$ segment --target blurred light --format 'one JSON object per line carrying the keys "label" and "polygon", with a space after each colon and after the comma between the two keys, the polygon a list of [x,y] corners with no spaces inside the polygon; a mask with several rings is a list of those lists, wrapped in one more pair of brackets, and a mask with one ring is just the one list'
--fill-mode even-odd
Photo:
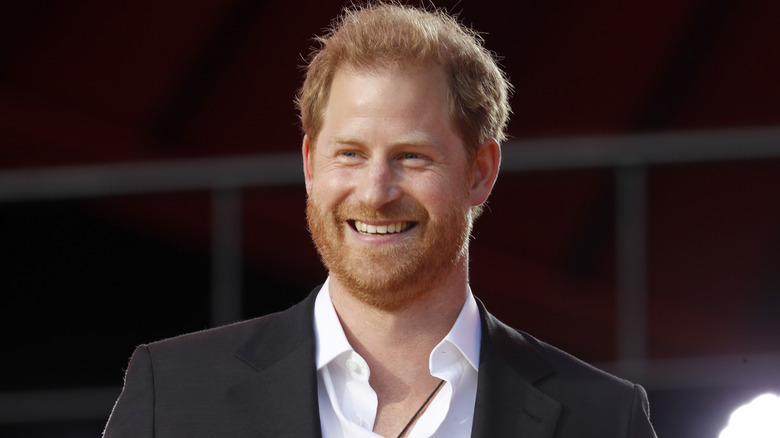
{"label": "blurred light", "polygon": [[720,433],[719,438],[776,438],[780,437],[780,396],[772,394],[765,394],[757,397],[749,403],[738,408],[734,411],[730,417],[728,426]]}

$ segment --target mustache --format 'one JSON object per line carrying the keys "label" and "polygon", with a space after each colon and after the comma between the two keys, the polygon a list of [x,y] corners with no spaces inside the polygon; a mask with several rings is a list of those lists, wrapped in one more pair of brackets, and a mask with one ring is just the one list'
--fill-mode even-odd
{"label": "mustache", "polygon": [[339,222],[343,222],[350,219],[367,220],[398,220],[419,222],[423,222],[427,220],[429,216],[427,211],[422,205],[415,201],[409,200],[402,202],[395,202],[386,205],[379,209],[370,208],[360,203],[342,203],[337,206],[334,212],[334,218]]}

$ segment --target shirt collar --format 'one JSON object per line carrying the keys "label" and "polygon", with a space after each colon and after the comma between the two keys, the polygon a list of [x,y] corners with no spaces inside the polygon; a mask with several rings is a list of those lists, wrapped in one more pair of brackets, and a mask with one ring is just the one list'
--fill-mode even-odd
{"label": "shirt collar", "polygon": [[[329,277],[325,282],[317,295],[315,303],[314,320],[316,344],[316,367],[318,371],[344,352],[351,352],[353,349],[347,339],[333,305],[330,297],[329,286]],[[327,338],[327,342],[321,341]]]}
{"label": "shirt collar", "polygon": [[[464,358],[474,370],[478,371],[481,333],[481,326],[478,307],[470,287],[467,285],[467,298],[454,324],[446,336],[432,351],[429,360],[429,366],[432,374],[436,374],[442,369]],[[341,354],[354,351],[347,339],[330,298],[329,283],[329,277],[323,285],[316,298],[315,305],[314,320],[316,339],[316,366],[318,371]],[[325,338],[329,342],[321,342]]]}
{"label": "shirt collar", "polygon": [[435,372],[438,367],[446,366],[446,362],[441,364],[438,359],[441,355],[443,351],[448,351],[447,346],[452,345],[458,350],[455,352],[465,358],[474,370],[478,372],[481,334],[481,323],[477,304],[470,287],[467,286],[467,296],[458,318],[449,332],[445,337],[434,349],[431,354],[430,363],[431,372]]}

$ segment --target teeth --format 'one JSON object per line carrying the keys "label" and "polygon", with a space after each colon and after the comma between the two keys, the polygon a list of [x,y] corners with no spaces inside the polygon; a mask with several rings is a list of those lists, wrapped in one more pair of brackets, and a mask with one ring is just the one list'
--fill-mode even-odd
{"label": "teeth", "polygon": [[393,223],[386,225],[370,225],[356,220],[354,223],[356,229],[362,233],[371,234],[390,234],[399,233],[409,228],[409,222],[401,222]]}

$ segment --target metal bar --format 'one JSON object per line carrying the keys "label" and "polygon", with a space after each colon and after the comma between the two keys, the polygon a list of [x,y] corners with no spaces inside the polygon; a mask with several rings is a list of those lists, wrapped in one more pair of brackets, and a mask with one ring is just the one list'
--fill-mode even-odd
{"label": "metal bar", "polygon": [[639,364],[646,359],[647,334],[646,293],[647,295],[646,276],[646,175],[644,167],[639,165],[616,167],[615,172],[617,276],[617,300],[618,304],[617,331],[618,361],[623,362],[631,361]]}
{"label": "metal bar", "polygon": [[239,321],[243,315],[242,276],[242,197],[240,189],[235,187],[224,187],[212,191],[212,283],[210,302],[210,322],[212,327]]}
{"label": "metal bar", "polygon": [[201,190],[208,190],[220,186],[227,177],[237,186],[265,186],[303,184],[301,157],[295,154],[248,157],[181,160],[177,161],[96,165],[26,170],[12,170],[0,172],[0,202],[54,200],[68,198],[84,198],[116,195]]}
{"label": "metal bar", "polygon": [[503,146],[502,168],[503,172],[539,171],[584,168],[604,168],[632,164],[656,165],[663,164],[680,164],[696,162],[780,158],[780,127],[757,129],[695,131],[614,136],[579,137],[574,139],[553,139],[509,142]]}
{"label": "metal bar", "polygon": [[0,392],[0,423],[16,423],[45,421],[70,420],[107,419],[116,400],[122,388],[114,387],[99,387],[97,388],[86,388],[55,390],[34,390],[10,392]]}
{"label": "metal bar", "polygon": [[[140,163],[114,164],[37,169],[0,171],[0,202],[48,200],[191,190],[210,190],[227,176],[239,187],[303,184],[301,157],[295,153],[289,154]],[[780,158],[780,128],[752,129],[672,133],[509,142],[503,146],[502,173],[600,167],[610,167],[632,163],[648,165],[727,160],[773,159]]]}
{"label": "metal bar", "polygon": [[621,362],[606,364],[594,364],[598,367],[640,384],[650,391],[751,387],[767,391],[780,391],[780,354],[753,354],[734,356],[717,356],[690,358],[680,358],[634,362]]}

